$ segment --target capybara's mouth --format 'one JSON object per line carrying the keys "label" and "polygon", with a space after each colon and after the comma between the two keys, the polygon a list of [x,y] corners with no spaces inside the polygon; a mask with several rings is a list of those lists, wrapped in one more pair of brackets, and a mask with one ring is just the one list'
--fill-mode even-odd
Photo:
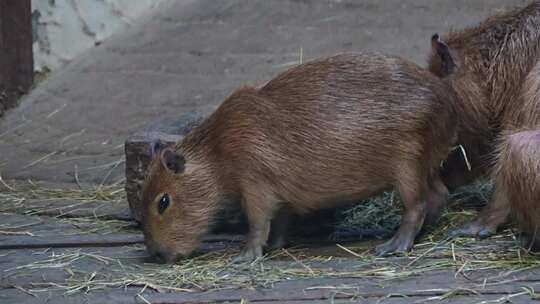
{"label": "capybara's mouth", "polygon": [[162,258],[161,255],[153,254],[155,255],[149,255],[144,258],[144,262],[147,263],[163,264],[167,263],[164,261],[166,260]]}
{"label": "capybara's mouth", "polygon": [[157,252],[153,254],[148,255],[145,259],[146,262],[160,264],[172,264],[201,255],[203,253],[200,251],[191,251],[193,252],[187,254],[181,253],[163,253]]}
{"label": "capybara's mouth", "polygon": [[185,256],[181,254],[169,254],[155,253],[155,254],[148,257],[148,261],[152,263],[161,264],[173,264],[183,259]]}

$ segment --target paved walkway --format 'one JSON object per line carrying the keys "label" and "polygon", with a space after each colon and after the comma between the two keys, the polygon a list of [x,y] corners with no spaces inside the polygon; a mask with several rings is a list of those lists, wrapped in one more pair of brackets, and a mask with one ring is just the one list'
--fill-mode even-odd
{"label": "paved walkway", "polygon": [[4,178],[74,182],[75,171],[81,181],[101,183],[109,171],[108,182],[123,178],[123,143],[127,135],[163,117],[176,117],[185,112],[195,111],[206,115],[235,88],[243,84],[261,84],[299,61],[345,51],[377,50],[411,59],[423,65],[429,49],[429,38],[435,31],[444,32],[454,25],[459,27],[476,22],[496,9],[526,2],[518,0],[420,0],[412,1],[390,0],[329,0],[313,1],[281,0],[277,1],[257,0],[249,1],[173,0],[165,2],[129,29],[112,37],[99,46],[83,54],[63,69],[54,73],[25,98],[19,107],[6,115],[0,123],[0,172]]}

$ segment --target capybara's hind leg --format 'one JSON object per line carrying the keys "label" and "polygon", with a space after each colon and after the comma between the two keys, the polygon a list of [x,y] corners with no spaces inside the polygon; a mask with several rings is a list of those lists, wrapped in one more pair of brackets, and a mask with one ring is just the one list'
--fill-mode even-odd
{"label": "capybara's hind leg", "polygon": [[424,198],[427,188],[426,178],[421,176],[417,170],[406,170],[408,174],[400,178],[398,184],[401,197],[404,207],[404,211],[399,229],[390,240],[376,247],[376,254],[381,256],[393,253],[404,253],[409,251],[412,247],[416,236],[422,227],[426,214],[426,204]]}
{"label": "capybara's hind leg", "polygon": [[435,174],[429,182],[428,191],[426,197],[426,207],[427,209],[426,214],[425,225],[434,225],[438,220],[443,210],[447,203],[448,197],[448,190],[442,181],[438,174]]}
{"label": "capybara's hind leg", "polygon": [[488,237],[496,233],[498,227],[506,221],[510,212],[510,204],[503,190],[496,186],[492,199],[485,208],[481,210],[477,218],[470,222],[465,224],[460,227],[450,231],[450,237],[465,236],[484,238]]}

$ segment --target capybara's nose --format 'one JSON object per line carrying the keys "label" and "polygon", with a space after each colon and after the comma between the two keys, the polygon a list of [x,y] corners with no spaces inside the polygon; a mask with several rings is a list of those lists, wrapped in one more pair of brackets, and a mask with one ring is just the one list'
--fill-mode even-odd
{"label": "capybara's nose", "polygon": [[155,252],[152,257],[153,258],[153,262],[160,264],[163,264],[167,262],[167,260],[165,256],[160,252]]}
{"label": "capybara's nose", "polygon": [[148,256],[146,260],[151,263],[154,263],[163,264],[167,262],[166,256],[163,252],[159,250],[154,246],[148,246],[147,244],[147,248]]}
{"label": "capybara's nose", "polygon": [[147,249],[148,254],[145,259],[144,257],[145,262],[152,263],[163,264],[166,262],[164,256],[160,253],[154,250]]}
{"label": "capybara's nose", "polygon": [[152,262],[160,264],[171,263],[173,263],[183,257],[183,255],[170,252],[159,251],[155,251],[153,255],[152,256]]}

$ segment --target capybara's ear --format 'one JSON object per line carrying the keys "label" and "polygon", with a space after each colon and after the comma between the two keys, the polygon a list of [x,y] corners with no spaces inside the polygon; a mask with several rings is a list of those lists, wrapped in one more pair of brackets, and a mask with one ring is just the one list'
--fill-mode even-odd
{"label": "capybara's ear", "polygon": [[168,170],[176,174],[183,173],[184,170],[185,160],[183,156],[179,154],[175,151],[170,148],[165,148],[161,153],[161,162],[164,167]]}
{"label": "capybara's ear", "polygon": [[455,70],[456,66],[454,59],[447,44],[442,41],[438,33],[435,33],[431,39],[432,50],[434,55],[438,56],[441,62],[442,76],[446,76],[450,74]]}

